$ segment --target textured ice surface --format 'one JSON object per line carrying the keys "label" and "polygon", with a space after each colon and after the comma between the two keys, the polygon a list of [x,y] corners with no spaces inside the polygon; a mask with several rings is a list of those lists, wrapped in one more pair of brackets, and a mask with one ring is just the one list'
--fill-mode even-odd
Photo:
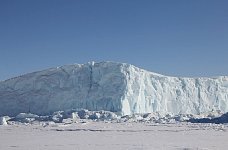
{"label": "textured ice surface", "polygon": [[53,111],[83,108],[90,110],[106,110],[123,114],[143,113],[156,112],[161,112],[177,114],[181,113],[196,114],[217,110],[224,112],[228,112],[228,77],[224,76],[213,78],[186,78],[170,77],[146,71],[129,64],[109,62],[96,63],[92,62],[91,63],[70,65],[49,69],[20,76],[15,78],[0,82],[0,116],[7,115],[16,115],[22,112],[28,113],[29,112],[40,115],[53,113]]}
{"label": "textured ice surface", "polygon": [[0,125],[7,125],[7,122],[5,117],[0,117]]}

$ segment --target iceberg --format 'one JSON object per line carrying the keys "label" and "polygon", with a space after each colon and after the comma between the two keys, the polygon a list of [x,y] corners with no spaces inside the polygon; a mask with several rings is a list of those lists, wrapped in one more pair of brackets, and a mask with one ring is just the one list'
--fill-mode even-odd
{"label": "iceberg", "polygon": [[144,70],[129,64],[113,62],[91,62],[84,64],[77,64],[61,66],[27,74],[0,82],[0,116],[14,116],[20,113],[29,113],[41,115],[47,115],[57,111],[75,109],[87,109],[93,111],[103,110],[108,111],[115,112],[122,115],[127,115],[139,113],[145,113],[160,112],[176,114],[199,114],[216,110],[223,112],[228,112],[228,76],[223,76],[211,78],[186,78],[166,76]]}

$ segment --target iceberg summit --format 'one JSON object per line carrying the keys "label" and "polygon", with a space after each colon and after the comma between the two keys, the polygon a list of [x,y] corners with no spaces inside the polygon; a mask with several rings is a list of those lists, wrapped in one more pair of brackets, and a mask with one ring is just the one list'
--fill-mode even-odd
{"label": "iceberg summit", "polygon": [[90,62],[86,64],[81,64],[67,65],[27,74],[4,81],[0,81],[0,116],[9,115],[14,116],[20,113],[32,113],[42,115],[47,115],[59,110],[82,109],[86,109],[94,111],[99,110],[103,110],[115,112],[124,115],[128,115],[136,113],[143,113],[160,112],[178,114],[199,114],[212,111],[228,112],[228,76],[223,76],[212,78],[189,78],[171,77],[158,74],[141,69],[129,64],[112,62]]}

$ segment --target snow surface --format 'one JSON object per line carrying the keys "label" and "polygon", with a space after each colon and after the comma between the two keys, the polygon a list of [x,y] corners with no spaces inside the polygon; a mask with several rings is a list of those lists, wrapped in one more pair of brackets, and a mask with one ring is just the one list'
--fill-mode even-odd
{"label": "snow surface", "polygon": [[213,78],[187,78],[171,77],[158,74],[147,71],[128,64],[111,62],[101,62],[99,63],[92,62],[85,64],[77,64],[64,66],[45,70],[24,75],[4,81],[0,82],[0,116],[8,115],[15,116],[20,113],[31,113],[41,115],[51,114],[56,111],[82,108],[90,110],[105,110],[115,112],[124,115],[139,113],[161,112],[177,114],[199,114],[216,110],[223,112],[228,112],[228,77],[224,76]]}
{"label": "snow surface", "polygon": [[203,124],[192,124],[186,123],[174,124],[128,123],[92,122],[83,122],[75,124],[66,125],[60,124],[58,125],[49,123],[44,127],[40,125],[20,125],[0,126],[0,149],[3,150],[61,150],[117,150],[223,150],[227,149],[228,145],[227,139],[228,137],[227,131],[228,127],[227,125]]}

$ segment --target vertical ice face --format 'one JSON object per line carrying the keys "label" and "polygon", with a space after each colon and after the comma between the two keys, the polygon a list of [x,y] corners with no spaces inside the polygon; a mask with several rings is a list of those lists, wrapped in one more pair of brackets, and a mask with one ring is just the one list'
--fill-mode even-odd
{"label": "vertical ice face", "polygon": [[127,85],[125,94],[123,100],[122,99],[123,106],[122,110],[123,114],[140,113],[156,112],[157,111],[168,113],[172,113],[176,114],[183,113],[198,114],[214,110],[220,110],[224,112],[228,112],[228,77],[208,78],[184,78],[170,77],[161,75],[154,73],[149,72],[131,65],[127,65],[125,69],[126,81]]}
{"label": "vertical ice face", "polygon": [[47,114],[55,111],[62,110],[83,108],[91,110],[107,110],[124,114],[141,113],[145,113],[158,111],[177,114],[180,113],[189,113],[196,114],[213,110],[220,110],[224,112],[228,112],[228,77],[208,78],[184,78],[170,77],[161,75],[143,70],[131,65],[111,62],[103,62],[99,63],[91,62],[83,65],[75,64],[45,70],[28,74],[8,80],[0,82],[0,116],[5,115],[15,115],[21,112],[29,112],[39,114]]}
{"label": "vertical ice face", "polygon": [[121,104],[119,101],[125,90],[124,75],[121,71],[122,64],[109,62],[97,63],[92,62],[84,65],[69,65],[32,73],[8,80],[0,83],[0,115],[15,115],[21,112],[30,112],[38,114],[47,114],[54,111],[71,109],[84,108],[91,110],[107,110],[117,112],[121,112]]}

